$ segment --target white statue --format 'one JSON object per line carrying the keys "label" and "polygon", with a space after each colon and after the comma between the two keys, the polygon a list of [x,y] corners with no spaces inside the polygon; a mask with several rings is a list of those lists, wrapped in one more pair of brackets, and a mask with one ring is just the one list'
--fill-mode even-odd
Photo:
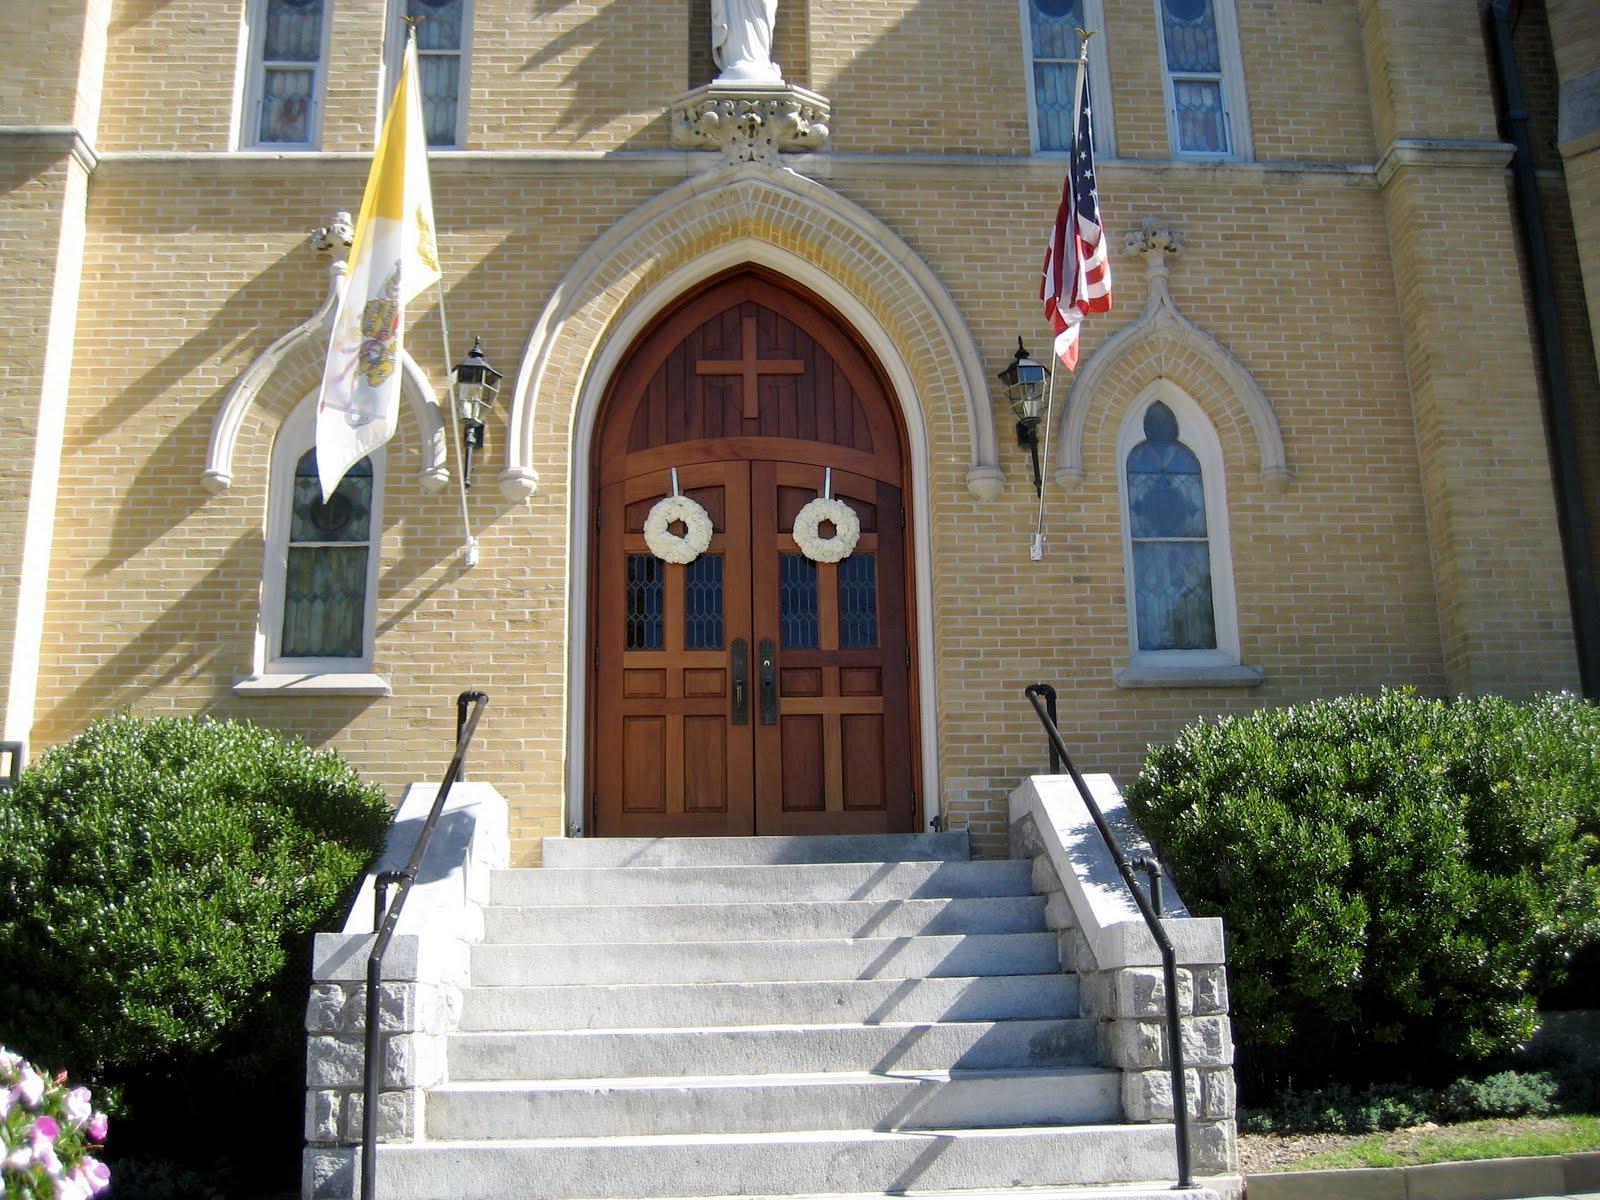
{"label": "white statue", "polygon": [[717,82],[782,82],[781,70],[771,59],[771,48],[778,0],[712,0],[712,45],[715,62],[721,70]]}

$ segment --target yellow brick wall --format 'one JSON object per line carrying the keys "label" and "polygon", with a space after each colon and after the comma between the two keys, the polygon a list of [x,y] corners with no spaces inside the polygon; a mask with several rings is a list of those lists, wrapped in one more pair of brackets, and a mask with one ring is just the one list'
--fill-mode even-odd
{"label": "yellow brick wall", "polygon": [[[1265,485],[1245,410],[1209,365],[1179,351],[1140,350],[1107,379],[1086,420],[1082,486],[1050,493],[1045,562],[1027,560],[1035,502],[1002,399],[990,398],[1008,486],[997,501],[979,502],[963,485],[970,445],[946,378],[918,381],[929,434],[940,782],[947,811],[992,854],[1003,846],[1005,791],[1044,759],[1022,686],[1051,679],[1084,768],[1131,776],[1146,747],[1198,716],[1397,684],[1520,692],[1573,682],[1572,652],[1521,297],[1482,286],[1484,258],[1514,256],[1503,176],[1494,166],[1405,167],[1381,188],[1368,165],[1393,137],[1495,138],[1475,15],[1442,17],[1421,0],[1238,1],[1257,158],[1357,163],[1352,170],[1111,163],[1101,170],[1102,201],[1115,256],[1117,311],[1086,326],[1085,357],[1139,311],[1143,264],[1120,251],[1120,235],[1148,214],[1171,218],[1190,238],[1171,275],[1175,301],[1251,370],[1279,416],[1294,480],[1283,492]],[[239,6],[119,0],[112,15],[100,144],[111,153],[94,176],[35,739],[49,745],[111,708],[244,716],[335,746],[391,790],[443,767],[458,689],[481,685],[494,697],[473,766],[511,798],[518,860],[561,827],[566,759],[567,507],[573,404],[585,359],[608,326],[585,327],[561,385],[542,400],[533,440],[540,488],[528,502],[506,501],[493,479],[505,459],[505,412],[495,416],[470,502],[484,561],[463,570],[454,497],[423,492],[409,415],[392,448],[385,485],[376,665],[394,687],[391,698],[240,698],[230,688],[250,668],[262,568],[266,473],[276,426],[318,377],[313,357],[288,362],[245,425],[229,492],[209,497],[199,482],[212,421],[230,384],[263,348],[319,306],[327,277],[304,232],[360,199],[361,155],[143,160],[117,150],[223,150],[232,134]],[[1163,372],[1187,390],[1216,426],[1224,456],[1242,658],[1267,673],[1261,689],[1124,690],[1111,681],[1128,652],[1114,438],[1126,405]],[[780,47],[833,102],[838,151],[1025,154],[1028,128],[1016,5],[814,0]],[[661,150],[667,104],[694,80],[694,4],[594,0],[553,6],[478,0],[471,84],[471,146],[496,150]],[[687,163],[673,154],[595,161],[437,156],[433,177],[457,357],[476,333],[511,383],[532,324],[573,262],[618,219],[681,179]],[[830,185],[901,235],[949,291],[987,365],[997,371],[1020,333],[1044,353],[1035,289],[1040,237],[1060,186],[1053,164],[904,166],[892,159],[827,169]],[[1106,31],[1120,156],[1166,159],[1153,3],[1107,0]],[[339,0],[324,131],[329,150],[366,150],[376,127],[379,0]],[[850,279],[869,308],[889,304],[851,264],[871,252],[784,222],[781,210],[737,219]],[[613,284],[621,312],[649,281],[750,226],[706,224],[670,247],[634,246],[639,274]],[[6,154],[16,212],[61,192],[51,170]],[[15,423],[29,339],[13,325],[20,347],[0,367],[0,416]],[[438,378],[434,313],[424,307],[411,348]],[[1573,205],[1579,247],[1596,245],[1600,211]],[[905,331],[903,356],[926,371],[925,341]],[[1570,325],[1577,302],[1572,273],[1561,284]]]}

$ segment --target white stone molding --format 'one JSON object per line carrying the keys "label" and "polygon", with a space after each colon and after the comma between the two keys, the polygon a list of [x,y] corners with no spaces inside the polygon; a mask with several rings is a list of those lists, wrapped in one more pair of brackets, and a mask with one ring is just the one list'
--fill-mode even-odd
{"label": "white stone molding", "polygon": [[559,282],[529,335],[517,374],[509,416],[508,461],[499,478],[508,497],[523,498],[537,489],[538,477],[534,468],[536,417],[541,402],[571,407],[583,379],[571,377],[575,359],[587,373],[599,342],[643,276],[672,270],[675,259],[703,258],[706,242],[744,240],[756,245],[778,244],[765,222],[780,232],[803,230],[812,246],[840,248],[840,259],[811,263],[819,277],[832,282],[828,298],[856,299],[877,306],[888,345],[921,346],[910,365],[909,390],[900,391],[901,404],[938,403],[928,395],[941,386],[956,390],[950,404],[965,421],[971,449],[965,481],[978,498],[993,499],[1003,486],[985,364],[953,298],[922,258],[892,229],[863,208],[823,184],[790,171],[746,163],[687,178],[635,209],[592,243]]}
{"label": "white stone molding", "polygon": [[1109,376],[1134,350],[1153,342],[1192,352],[1216,371],[1246,413],[1258,447],[1260,478],[1274,490],[1284,490],[1292,479],[1282,435],[1273,406],[1248,369],[1211,334],[1179,311],[1170,293],[1168,259],[1182,253],[1186,243],[1182,230],[1149,216],[1138,230],[1125,235],[1125,249],[1144,256],[1149,296],[1141,314],[1104,342],[1076,374],[1055,436],[1061,456],[1052,477],[1056,483],[1071,491],[1084,482],[1083,443],[1091,403]]}
{"label": "white stone molding", "polygon": [[[330,265],[329,291],[318,310],[306,320],[274,341],[235,379],[214,419],[202,475],[203,486],[213,494],[227,490],[233,479],[233,458],[245,418],[268,382],[288,359],[303,348],[324,348],[346,283],[348,263],[341,258]],[[432,493],[441,490],[449,480],[445,434],[440,409],[427,376],[407,351],[400,355],[401,391],[412,412],[422,461],[420,477],[423,487]],[[333,225],[313,232],[316,249],[349,247],[337,216]]]}
{"label": "white stone molding", "polygon": [[691,91],[673,103],[670,110],[673,144],[683,149],[718,151],[726,163],[753,162],[781,166],[780,152],[813,152],[823,149],[829,137],[830,105],[825,96],[789,83],[764,84],[734,84],[714,82]]}

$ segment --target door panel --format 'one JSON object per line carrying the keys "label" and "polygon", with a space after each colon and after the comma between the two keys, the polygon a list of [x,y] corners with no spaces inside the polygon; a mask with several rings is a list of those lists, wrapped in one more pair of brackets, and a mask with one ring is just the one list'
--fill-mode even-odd
{"label": "door panel", "polygon": [[801,555],[792,535],[795,514],[823,488],[823,470],[807,463],[755,462],[751,464],[752,600],[755,636],[772,638],[776,648],[777,722],[756,728],[757,830],[764,834],[898,831],[912,828],[914,803],[909,712],[909,660],[902,579],[904,559],[899,490],[877,479],[834,470],[832,494],[855,510],[864,528],[853,554],[838,564],[815,563]]}
{"label": "door panel", "polygon": [[714,533],[708,550],[688,566],[662,562],[647,549],[641,529],[651,506],[672,490],[670,472],[653,472],[604,488],[600,496],[597,625],[594,783],[598,823],[603,831],[623,836],[746,834],[754,831],[752,741],[748,722],[735,724],[733,682],[735,642],[750,639],[748,467],[742,462],[696,464],[679,470],[679,486],[712,514]]}

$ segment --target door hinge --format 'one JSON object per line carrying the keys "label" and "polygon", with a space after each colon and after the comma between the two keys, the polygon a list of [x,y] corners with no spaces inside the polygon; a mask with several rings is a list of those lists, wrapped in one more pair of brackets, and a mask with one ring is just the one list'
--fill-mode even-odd
{"label": "door hinge", "polygon": [[904,659],[905,661],[905,667],[908,671],[911,668],[912,662],[911,654],[908,645],[905,649]]}
{"label": "door hinge", "polygon": [[907,516],[905,505],[901,505],[899,512],[900,522],[900,527],[902,530],[905,528]]}
{"label": "door hinge", "polygon": [[598,670],[600,663],[600,652],[598,646],[593,649],[592,664],[594,669]]}

